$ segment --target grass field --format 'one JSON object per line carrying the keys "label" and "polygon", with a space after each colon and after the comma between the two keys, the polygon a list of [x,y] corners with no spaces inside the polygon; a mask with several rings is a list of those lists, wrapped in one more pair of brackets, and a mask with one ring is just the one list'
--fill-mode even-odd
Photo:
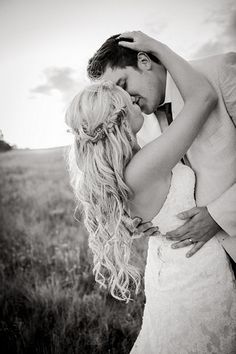
{"label": "grass field", "polygon": [[[43,353],[67,354],[78,353],[129,353],[140,328],[144,301],[143,291],[128,305],[113,299],[106,291],[102,290],[96,285],[92,274],[91,257],[87,247],[87,236],[83,226],[73,219],[75,205],[65,165],[65,149],[60,148],[45,150],[17,150],[0,154],[0,251],[0,353],[22,353],[26,354]],[[143,249],[140,245],[140,257],[144,257]]]}

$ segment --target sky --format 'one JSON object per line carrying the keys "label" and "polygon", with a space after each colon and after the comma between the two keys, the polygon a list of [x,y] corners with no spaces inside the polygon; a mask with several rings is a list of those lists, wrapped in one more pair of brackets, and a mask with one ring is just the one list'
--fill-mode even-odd
{"label": "sky", "polygon": [[0,129],[4,135],[4,140],[21,148],[46,148],[65,145],[71,142],[72,138],[64,122],[64,116],[66,108],[75,94],[85,85],[89,83],[86,73],[86,69],[88,60],[108,37],[114,34],[132,30],[141,30],[151,36],[167,44],[180,55],[189,60],[236,50],[236,0],[230,0],[120,0],[114,1],[108,0],[0,0],[0,41],[1,45],[0,68]]}

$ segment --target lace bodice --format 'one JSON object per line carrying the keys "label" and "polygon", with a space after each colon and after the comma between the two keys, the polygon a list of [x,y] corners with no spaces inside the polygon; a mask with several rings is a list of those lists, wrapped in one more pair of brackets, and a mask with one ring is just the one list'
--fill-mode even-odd
{"label": "lace bodice", "polygon": [[174,168],[172,172],[172,176],[170,188],[166,199],[159,213],[152,220],[153,224],[158,226],[161,233],[164,234],[169,231],[175,229],[183,224],[183,220],[179,219],[176,215],[181,212],[192,208],[196,205],[195,203],[194,196],[195,176],[193,170],[187,166],[182,164],[183,163],[178,163]]}

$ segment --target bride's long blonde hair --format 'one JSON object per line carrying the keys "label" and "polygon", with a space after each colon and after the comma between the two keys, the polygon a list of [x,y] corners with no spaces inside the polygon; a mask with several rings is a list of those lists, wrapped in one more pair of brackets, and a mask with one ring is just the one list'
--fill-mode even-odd
{"label": "bride's long blonde hair", "polygon": [[104,81],[91,85],[83,90],[79,95],[75,96],[66,113],[66,123],[74,134],[74,143],[70,150],[69,161],[71,180],[78,202],[82,207],[84,215],[84,222],[89,234],[89,246],[93,253],[95,280],[101,285],[109,289],[113,297],[122,300],[129,301],[132,287],[138,293],[140,282],[140,273],[137,267],[130,263],[133,238],[123,221],[125,207],[132,194],[130,189],[124,181],[124,169],[132,158],[135,139],[130,128],[127,117],[133,108],[130,97],[124,90],[110,82]]}

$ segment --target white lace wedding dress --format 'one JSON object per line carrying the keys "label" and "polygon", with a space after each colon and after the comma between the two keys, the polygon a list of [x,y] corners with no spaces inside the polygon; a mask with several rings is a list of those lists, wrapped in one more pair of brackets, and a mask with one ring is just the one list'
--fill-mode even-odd
{"label": "white lace wedding dress", "polygon": [[[174,250],[170,246],[174,241],[168,241],[164,236],[150,237],[145,275],[145,285],[146,303],[144,311],[142,328],[130,354],[203,354],[207,353],[222,354],[236,354],[236,290],[234,276],[225,252],[215,236],[209,241],[192,257],[186,258],[186,253],[192,246]],[[180,212],[195,207],[194,194],[195,177],[194,172],[187,166],[178,163],[173,172],[170,189],[164,205],[158,214],[153,220],[153,224],[159,226],[159,230],[163,234],[180,226],[183,222],[175,216]]]}

